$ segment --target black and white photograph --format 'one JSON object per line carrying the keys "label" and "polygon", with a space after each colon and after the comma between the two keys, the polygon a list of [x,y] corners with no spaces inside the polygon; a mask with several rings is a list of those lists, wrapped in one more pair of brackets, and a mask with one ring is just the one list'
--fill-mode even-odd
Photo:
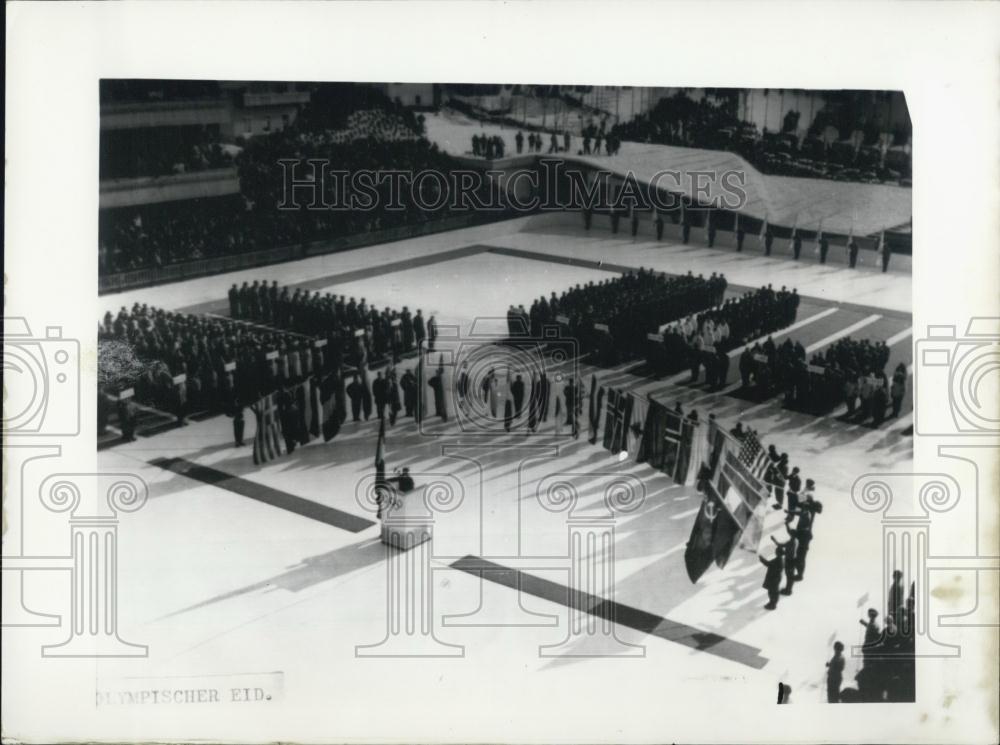
{"label": "black and white photograph", "polygon": [[[760,61],[752,78],[710,61],[633,72],[657,53],[636,42],[633,68],[623,61],[629,29],[604,30],[619,48],[597,70],[580,42],[601,36],[599,18],[578,33],[555,28],[549,66],[540,28],[516,36],[513,9],[492,4],[376,3],[383,15],[349,4],[178,4],[178,17],[126,3],[106,12],[84,3],[75,15],[94,61],[63,99],[44,88],[40,50],[8,75],[4,346],[3,735],[11,741],[569,742],[988,742],[997,735],[998,604],[997,455],[1000,414],[1000,311],[997,307],[995,81],[976,93],[980,122],[956,105],[946,123],[926,117],[947,77],[925,82],[887,72],[880,87],[814,58],[817,84]],[[964,57],[997,60],[996,6],[957,4],[956,29],[981,24]],[[525,19],[603,11],[671,21],[671,7],[696,19],[692,5],[564,4],[531,10]],[[11,2],[8,31],[30,40],[61,13]],[[484,28],[483,70],[465,69],[463,29]],[[402,21],[454,7],[454,31],[414,25],[407,39]],[[318,18],[301,42],[320,63],[281,56],[310,12]],[[392,57],[392,65],[349,65],[366,43]],[[51,152],[32,166],[33,142],[82,164],[55,171]],[[406,69],[412,47],[433,63],[434,77]],[[215,26],[227,7],[256,7],[250,15]],[[49,723],[34,710],[47,695],[60,703]],[[309,45],[336,26],[337,52]],[[900,3],[872,11],[889,16],[921,4]],[[740,56],[771,42],[748,37]],[[865,51],[847,40],[832,56]]]}

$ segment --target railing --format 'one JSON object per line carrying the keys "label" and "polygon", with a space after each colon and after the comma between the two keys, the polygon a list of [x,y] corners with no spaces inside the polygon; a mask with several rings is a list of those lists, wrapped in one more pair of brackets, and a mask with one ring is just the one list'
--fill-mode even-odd
{"label": "railing", "polygon": [[423,223],[358,234],[304,244],[299,244],[243,254],[238,254],[184,262],[163,267],[142,269],[99,276],[99,294],[103,294],[240,270],[313,256],[442,232],[508,219],[514,215],[504,212],[488,213],[472,212],[467,214]]}

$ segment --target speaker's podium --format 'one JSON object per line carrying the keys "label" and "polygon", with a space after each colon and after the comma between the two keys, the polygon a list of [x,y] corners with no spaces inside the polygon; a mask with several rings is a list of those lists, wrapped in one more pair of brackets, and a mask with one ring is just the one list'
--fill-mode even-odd
{"label": "speaker's podium", "polygon": [[381,527],[381,541],[385,544],[401,550],[408,550],[429,540],[432,536],[433,515],[426,505],[424,497],[424,488],[419,486],[403,494],[393,489],[383,512]]}

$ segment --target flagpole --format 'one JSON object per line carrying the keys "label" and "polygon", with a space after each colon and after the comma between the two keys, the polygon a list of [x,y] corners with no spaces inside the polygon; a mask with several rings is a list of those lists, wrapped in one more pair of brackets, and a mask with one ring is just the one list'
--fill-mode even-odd
{"label": "flagpole", "polygon": [[418,341],[417,387],[416,408],[416,421],[418,425],[422,422],[423,414],[425,365],[424,360],[424,346],[426,341],[426,337]]}

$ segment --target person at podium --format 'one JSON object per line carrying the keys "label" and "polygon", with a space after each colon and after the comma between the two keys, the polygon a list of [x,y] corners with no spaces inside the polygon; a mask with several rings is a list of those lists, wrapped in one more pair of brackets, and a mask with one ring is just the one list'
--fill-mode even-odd
{"label": "person at podium", "polygon": [[385,481],[388,483],[396,483],[399,494],[406,494],[414,489],[415,484],[411,475],[408,467],[403,467],[401,470],[397,469],[393,472],[397,474]]}

